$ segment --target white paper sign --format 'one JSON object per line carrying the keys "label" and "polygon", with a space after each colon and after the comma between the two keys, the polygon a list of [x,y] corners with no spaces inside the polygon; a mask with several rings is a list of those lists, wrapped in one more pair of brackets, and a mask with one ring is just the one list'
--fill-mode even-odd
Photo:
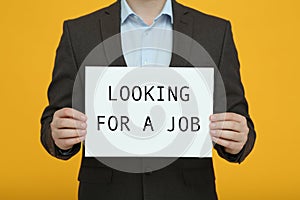
{"label": "white paper sign", "polygon": [[85,143],[85,157],[212,157],[212,142],[209,133],[209,117],[213,112],[213,95],[214,71],[212,67],[201,67],[197,68],[187,67],[111,67],[94,66],[85,68],[85,110],[88,117],[88,125]]}

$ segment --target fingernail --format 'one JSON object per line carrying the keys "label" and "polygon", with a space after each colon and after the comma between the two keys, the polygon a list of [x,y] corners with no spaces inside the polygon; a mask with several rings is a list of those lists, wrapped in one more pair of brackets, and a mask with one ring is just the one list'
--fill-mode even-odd
{"label": "fingernail", "polygon": [[216,124],[215,123],[211,123],[211,127],[216,127]]}
{"label": "fingernail", "polygon": [[85,123],[83,123],[81,124],[82,128],[85,128],[86,124],[85,126]]}
{"label": "fingernail", "polygon": [[210,134],[216,134],[216,131],[214,130],[209,131],[212,133]]}
{"label": "fingernail", "polygon": [[86,116],[82,115],[81,118],[82,120],[86,120],[87,119]]}

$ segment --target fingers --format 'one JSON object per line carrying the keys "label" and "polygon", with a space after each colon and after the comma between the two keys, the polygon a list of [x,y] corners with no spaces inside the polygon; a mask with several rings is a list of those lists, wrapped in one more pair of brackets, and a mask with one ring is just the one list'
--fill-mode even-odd
{"label": "fingers", "polygon": [[220,114],[215,114],[210,116],[210,134],[213,141],[214,142],[224,147],[226,152],[230,153],[235,154],[239,153],[247,141],[249,129],[247,125],[247,121],[245,117],[241,115],[234,113],[218,113]]}
{"label": "fingers", "polygon": [[66,139],[78,137],[82,137],[86,135],[87,131],[86,130],[70,129],[60,129],[56,131],[57,135],[56,139]]}
{"label": "fingers", "polygon": [[71,148],[76,144],[81,142],[85,140],[85,136],[81,136],[81,137],[70,138],[64,139],[57,139],[56,138],[55,143],[60,149],[67,150]]}
{"label": "fingers", "polygon": [[246,118],[243,116],[235,113],[231,113],[227,112],[229,113],[220,113],[211,115],[210,118],[211,122],[224,121],[233,121],[241,123],[245,123],[246,122]]}
{"label": "fingers", "polygon": [[236,131],[238,132],[241,131],[242,127],[242,124],[238,122],[234,121],[217,121],[215,122],[211,122],[210,125],[210,129],[213,130],[225,130],[223,129]]}
{"label": "fingers", "polygon": [[212,137],[226,139],[224,140],[229,140],[238,142],[242,142],[244,139],[244,135],[237,132],[226,130],[211,130],[210,132]]}
{"label": "fingers", "polygon": [[240,142],[230,141],[225,139],[214,137],[212,137],[212,141],[224,147],[226,152],[233,154],[235,154],[239,153],[242,148],[243,148],[244,144],[245,143]]}
{"label": "fingers", "polygon": [[87,119],[86,115],[85,115],[82,113],[74,109],[70,108],[65,108],[61,109],[55,112],[54,117],[55,118],[71,118],[81,121],[85,122]]}
{"label": "fingers", "polygon": [[87,126],[86,122],[84,122],[77,120],[69,118],[54,118],[52,124],[55,129],[79,129],[84,130],[88,127]]}
{"label": "fingers", "polygon": [[56,111],[54,115],[53,114],[53,119],[50,125],[52,137],[56,145],[60,148],[65,150],[68,149],[72,148],[73,145],[82,142],[85,138],[87,132],[86,131],[87,126],[86,122],[87,118],[84,114],[76,110],[69,108],[63,108],[63,109]]}

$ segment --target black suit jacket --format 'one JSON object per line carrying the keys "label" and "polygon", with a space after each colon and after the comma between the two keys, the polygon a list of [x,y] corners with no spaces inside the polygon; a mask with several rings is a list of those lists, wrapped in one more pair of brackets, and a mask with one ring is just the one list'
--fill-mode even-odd
{"label": "black suit jacket", "polygon": [[[199,199],[216,199],[212,159],[181,158],[165,168],[152,173],[136,174],[124,173],[110,168],[92,158],[87,158],[83,156],[79,176],[80,185],[79,194],[81,199],[91,199],[99,194],[99,199]],[[110,6],[85,16],[64,22],[63,33],[56,55],[55,64],[51,83],[48,90],[49,104],[43,112],[41,120],[41,141],[46,150],[52,155],[60,159],[67,160],[76,154],[80,150],[81,144],[74,145],[71,155],[62,155],[52,140],[50,125],[55,111],[65,107],[72,107],[72,94],[74,81],[77,73],[86,56],[99,44],[106,39],[120,32],[120,2],[118,1]],[[188,8],[173,1],[173,12],[174,20],[173,29],[191,37],[204,47],[216,64],[224,82],[227,101],[227,111],[241,114],[247,118],[249,130],[248,141],[240,153],[236,155],[227,154],[221,146],[215,144],[215,148],[220,156],[231,162],[242,162],[253,148],[256,136],[253,123],[248,113],[248,107],[240,77],[238,56],[234,43],[230,23],[222,19],[204,14],[198,11]],[[190,64],[173,53],[170,66],[184,66]],[[123,55],[111,63],[108,58],[97,65],[126,65]],[[115,51],[121,51],[121,46],[116,46]],[[180,48],[175,41],[174,48]]]}

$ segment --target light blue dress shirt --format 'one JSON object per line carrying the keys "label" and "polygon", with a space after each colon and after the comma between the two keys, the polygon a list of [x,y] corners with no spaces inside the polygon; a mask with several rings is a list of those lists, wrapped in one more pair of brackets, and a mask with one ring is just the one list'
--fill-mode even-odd
{"label": "light blue dress shirt", "polygon": [[173,39],[172,29],[173,19],[172,4],[172,0],[167,0],[160,14],[155,18],[153,22],[150,26],[145,23],[136,13],[134,13],[125,0],[121,0],[121,37],[122,49],[123,53],[127,66],[131,67],[150,66],[163,66],[167,67],[170,65],[172,53],[172,45]]}

